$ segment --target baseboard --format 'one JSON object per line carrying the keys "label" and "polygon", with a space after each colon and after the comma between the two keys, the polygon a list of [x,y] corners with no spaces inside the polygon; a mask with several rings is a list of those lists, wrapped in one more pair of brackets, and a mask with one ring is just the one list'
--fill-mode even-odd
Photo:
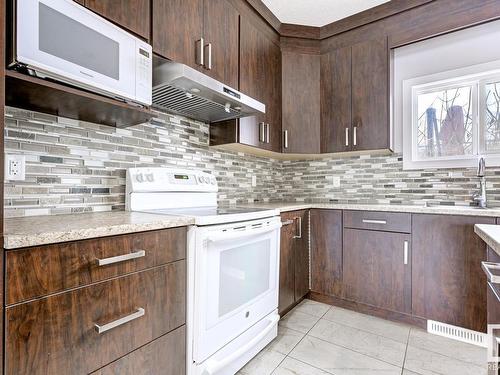
{"label": "baseboard", "polygon": [[409,314],[382,309],[381,308],[361,303],[348,300],[311,291],[306,297],[315,301],[324,303],[358,312],[382,318],[388,320],[399,322],[415,326],[423,329],[427,329],[427,320],[422,318],[413,316]]}

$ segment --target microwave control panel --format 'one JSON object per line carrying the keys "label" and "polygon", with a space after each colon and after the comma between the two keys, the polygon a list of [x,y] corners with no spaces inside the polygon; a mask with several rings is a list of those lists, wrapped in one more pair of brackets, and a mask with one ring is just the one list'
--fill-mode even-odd
{"label": "microwave control panel", "polygon": [[152,46],[145,43],[138,42],[136,44],[136,99],[141,102],[151,106],[152,100]]}

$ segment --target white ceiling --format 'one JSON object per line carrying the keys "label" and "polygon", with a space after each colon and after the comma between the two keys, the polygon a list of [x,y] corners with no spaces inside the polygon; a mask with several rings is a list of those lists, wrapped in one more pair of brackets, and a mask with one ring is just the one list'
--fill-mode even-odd
{"label": "white ceiling", "polygon": [[266,5],[282,23],[286,23],[313,26],[319,27],[341,19],[389,1],[390,0],[262,0]]}

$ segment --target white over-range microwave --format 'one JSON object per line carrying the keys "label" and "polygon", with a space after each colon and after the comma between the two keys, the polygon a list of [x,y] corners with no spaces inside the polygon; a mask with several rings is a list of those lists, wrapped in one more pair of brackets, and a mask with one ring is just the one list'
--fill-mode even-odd
{"label": "white over-range microwave", "polygon": [[71,0],[18,0],[13,3],[14,23],[11,66],[25,67],[30,74],[45,78],[50,78],[129,102],[145,105],[151,105],[152,95],[152,49],[150,45],[120,28],[96,14]]}

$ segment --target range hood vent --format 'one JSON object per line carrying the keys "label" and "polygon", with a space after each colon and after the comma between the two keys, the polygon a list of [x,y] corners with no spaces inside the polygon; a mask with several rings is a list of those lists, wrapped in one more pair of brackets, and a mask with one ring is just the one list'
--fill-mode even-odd
{"label": "range hood vent", "polygon": [[153,107],[158,109],[185,116],[209,123],[254,115],[260,113],[265,113],[265,105],[186,65],[169,61],[155,56],[154,60],[153,81]]}

